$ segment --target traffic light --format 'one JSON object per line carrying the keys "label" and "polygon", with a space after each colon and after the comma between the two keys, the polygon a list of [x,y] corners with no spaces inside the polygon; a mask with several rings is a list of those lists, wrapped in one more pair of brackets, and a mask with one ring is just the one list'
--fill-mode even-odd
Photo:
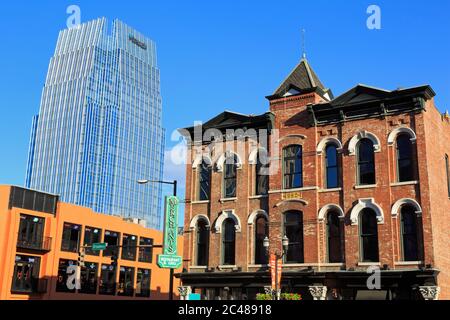
{"label": "traffic light", "polygon": [[111,266],[114,266],[112,267],[117,268],[118,262],[117,263],[118,257],[117,251],[116,253],[115,250],[112,254],[111,259]]}
{"label": "traffic light", "polygon": [[85,253],[84,249],[81,249],[78,254],[78,266],[83,267],[85,266]]}

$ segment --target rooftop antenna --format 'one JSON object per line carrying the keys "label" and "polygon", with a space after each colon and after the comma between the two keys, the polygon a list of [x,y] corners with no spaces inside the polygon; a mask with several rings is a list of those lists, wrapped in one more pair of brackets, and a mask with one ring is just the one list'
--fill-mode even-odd
{"label": "rooftop antenna", "polygon": [[302,58],[306,60],[306,48],[305,50],[306,44],[306,38],[305,33],[306,35],[306,31],[303,27],[302,32]]}

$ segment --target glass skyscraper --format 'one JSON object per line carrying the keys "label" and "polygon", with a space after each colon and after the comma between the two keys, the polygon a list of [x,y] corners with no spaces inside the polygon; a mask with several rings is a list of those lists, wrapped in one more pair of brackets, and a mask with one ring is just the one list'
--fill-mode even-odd
{"label": "glass skyscraper", "polygon": [[160,229],[162,188],[159,184],[143,186],[136,183],[139,179],[162,180],[163,171],[165,131],[162,127],[162,104],[160,92],[160,72],[158,68],[155,43],[116,19],[110,28],[106,19],[102,18],[60,32],[54,56],[51,59],[42,95],[39,115],[33,118],[26,178],[26,187],[60,195],[62,201],[92,208],[97,212],[133,218],[145,219],[149,227]]}

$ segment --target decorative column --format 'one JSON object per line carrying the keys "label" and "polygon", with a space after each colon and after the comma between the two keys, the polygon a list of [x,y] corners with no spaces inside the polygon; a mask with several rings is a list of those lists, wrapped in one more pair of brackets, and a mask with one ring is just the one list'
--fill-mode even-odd
{"label": "decorative column", "polygon": [[326,300],[327,288],[326,286],[309,286],[309,290],[315,301],[316,300]]}
{"label": "decorative column", "polygon": [[425,300],[438,300],[440,292],[440,287],[436,286],[420,286],[419,289],[419,291]]}
{"label": "decorative column", "polygon": [[188,300],[189,295],[192,293],[192,288],[189,286],[179,286],[178,289],[178,291],[180,295],[180,300]]}

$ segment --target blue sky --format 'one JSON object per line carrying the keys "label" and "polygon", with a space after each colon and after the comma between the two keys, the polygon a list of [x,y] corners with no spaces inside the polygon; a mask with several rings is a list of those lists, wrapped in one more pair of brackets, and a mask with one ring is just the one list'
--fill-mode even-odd
{"label": "blue sky", "polygon": [[[0,56],[1,111],[0,116],[0,184],[23,184],[25,173],[31,119],[38,111],[49,60],[53,53],[59,30],[66,27],[66,8],[73,3],[81,7],[81,22],[104,16],[111,20],[117,17],[156,41],[162,85],[164,124],[168,134],[167,149],[176,144],[169,139],[173,129],[192,125],[195,120],[206,120],[226,109],[250,114],[263,113],[269,108],[264,97],[272,93],[301,58],[301,29],[306,28],[306,44],[308,59],[323,83],[337,95],[359,83],[390,89],[425,84],[431,84],[437,94],[436,104],[443,111],[450,106],[450,20],[450,0],[428,0],[425,7],[420,1],[339,0],[291,1],[113,1],[42,1],[31,3],[19,1],[1,3],[0,26],[2,33]],[[366,27],[367,9],[373,3],[381,8],[381,30],[370,30]],[[183,179],[184,167],[167,164],[166,177]]]}

